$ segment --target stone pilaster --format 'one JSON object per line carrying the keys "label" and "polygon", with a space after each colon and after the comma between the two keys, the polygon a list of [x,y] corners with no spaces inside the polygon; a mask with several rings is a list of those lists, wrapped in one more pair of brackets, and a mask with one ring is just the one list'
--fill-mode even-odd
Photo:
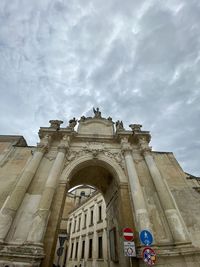
{"label": "stone pilaster", "polygon": [[38,209],[33,220],[33,222],[28,236],[27,241],[31,243],[41,243],[44,235],[45,230],[48,220],[49,213],[51,205],[56,188],[58,180],[58,178],[62,170],[63,165],[66,151],[67,150],[69,145],[68,142],[69,141],[68,137],[64,137],[59,146],[58,147],[58,152],[55,160],[48,176],[41,199],[39,205]]}
{"label": "stone pilaster", "polygon": [[108,259],[108,253],[107,255],[108,251],[108,247],[107,238],[107,232],[105,227],[103,230],[102,239],[103,237],[103,257],[106,262]]}
{"label": "stone pilaster", "polygon": [[77,260],[79,263],[81,259],[82,247],[82,236],[79,236],[78,245],[78,253]]}
{"label": "stone pilaster", "polygon": [[22,201],[29,186],[38,168],[43,156],[46,151],[48,147],[49,141],[49,137],[47,134],[41,141],[38,145],[36,150],[34,153],[32,158],[26,166],[14,189],[6,201],[0,212],[0,239],[3,243],[3,241],[7,234],[10,228],[17,211],[20,206]]}
{"label": "stone pilaster", "polygon": [[88,260],[89,250],[89,237],[87,232],[85,239],[85,257],[84,258],[86,262]]}
{"label": "stone pilaster", "polygon": [[190,242],[188,232],[187,232],[185,224],[175,203],[175,201],[166,181],[161,175],[161,174],[155,162],[151,152],[151,148],[149,147],[147,142],[145,138],[141,137],[139,140],[140,147],[148,167],[155,186],[160,200],[161,205],[164,211],[166,217],[175,242]]}
{"label": "stone pilaster", "polygon": [[98,241],[97,226],[97,219],[95,218],[98,218],[98,208],[96,200],[95,201],[93,213],[94,228],[93,237],[93,264],[96,264],[96,261],[98,257]]}
{"label": "stone pilaster", "polygon": [[125,160],[127,170],[131,193],[132,198],[135,212],[136,221],[138,226],[138,230],[140,231],[144,229],[148,229],[151,230],[151,225],[145,201],[141,187],[139,179],[135,166],[132,155],[132,150],[127,138],[123,137],[121,140],[121,145]]}

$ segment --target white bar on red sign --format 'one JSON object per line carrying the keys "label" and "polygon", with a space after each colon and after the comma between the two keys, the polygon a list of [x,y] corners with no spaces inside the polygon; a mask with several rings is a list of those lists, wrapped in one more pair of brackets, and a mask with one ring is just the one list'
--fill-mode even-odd
{"label": "white bar on red sign", "polygon": [[133,233],[129,233],[125,232],[124,235],[125,236],[133,236]]}

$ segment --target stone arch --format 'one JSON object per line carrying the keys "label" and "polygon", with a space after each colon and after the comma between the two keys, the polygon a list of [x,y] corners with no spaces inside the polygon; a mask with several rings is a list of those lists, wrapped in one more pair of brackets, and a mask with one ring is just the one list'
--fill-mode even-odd
{"label": "stone arch", "polygon": [[95,158],[91,155],[84,155],[74,160],[67,165],[63,171],[60,178],[60,181],[65,182],[67,182],[73,174],[73,171],[79,166],[87,162],[92,161],[97,164],[99,162],[100,164],[100,162],[109,169],[111,173],[113,173],[118,181],[118,183],[128,183],[127,178],[122,169],[121,166],[112,159],[111,158],[104,155],[98,155],[98,158]]}
{"label": "stone arch", "polygon": [[93,165],[101,165],[108,169],[115,178],[117,183],[119,184],[128,183],[127,177],[126,176],[120,165],[118,164],[112,159],[111,158],[104,155],[98,155],[98,158],[95,158],[91,155],[85,155],[76,159],[68,164],[63,171],[60,178],[60,182],[67,183],[68,183],[71,178],[77,170],[77,169],[82,168],[82,167],[85,163],[86,166],[89,162],[93,162]]}
{"label": "stone arch", "polygon": [[[64,169],[60,177],[58,191],[56,194],[58,197],[58,201],[55,195],[54,206],[60,209],[59,215],[57,218],[58,224],[62,213],[63,203],[66,195],[66,191],[73,187],[82,183],[94,186],[103,194],[106,204],[107,213],[108,231],[114,228],[116,229],[117,240],[116,244],[117,254],[116,262],[114,262],[109,266],[127,266],[127,258],[124,257],[123,252],[123,246],[122,229],[127,226],[133,226],[133,216],[131,204],[131,199],[129,193],[127,178],[121,166],[113,159],[104,155],[98,155],[97,159],[90,155],[84,155],[69,163]],[[57,237],[55,234],[53,242],[55,243],[50,249],[49,245],[50,233],[57,232],[50,229],[53,221],[55,221],[55,217],[50,216],[44,241],[45,252],[52,250],[52,256]],[[48,266],[44,264],[51,263],[47,254],[42,265],[43,266]],[[101,184],[98,184],[98,179],[102,176]],[[93,177],[95,180],[91,181]],[[87,174],[89,177],[87,180]],[[82,180],[80,178],[84,176]]]}

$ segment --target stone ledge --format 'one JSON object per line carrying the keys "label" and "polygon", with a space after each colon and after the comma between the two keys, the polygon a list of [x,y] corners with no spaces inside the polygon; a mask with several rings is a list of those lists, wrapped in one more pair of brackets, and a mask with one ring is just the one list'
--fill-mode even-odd
{"label": "stone ledge", "polygon": [[[154,249],[157,255],[157,256],[162,257],[167,257],[184,256],[182,255],[187,256],[196,254],[200,254],[200,248],[194,247],[190,245],[180,245],[178,246],[174,245],[171,245],[167,246],[162,246],[164,247],[158,246],[149,246],[153,249]],[[137,258],[142,258],[142,252],[145,247],[146,246],[142,246],[142,247],[137,248]]]}
{"label": "stone ledge", "polygon": [[5,244],[0,244],[0,261],[4,260],[9,261],[9,260],[17,262],[27,262],[27,263],[31,261],[34,262],[40,262],[44,257],[45,256],[44,251],[42,246],[37,245],[21,244],[23,245],[15,244],[7,244],[3,243]]}

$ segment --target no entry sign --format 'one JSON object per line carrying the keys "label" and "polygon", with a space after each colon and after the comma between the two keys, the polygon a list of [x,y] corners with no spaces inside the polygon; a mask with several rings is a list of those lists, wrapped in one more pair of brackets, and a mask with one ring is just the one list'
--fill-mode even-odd
{"label": "no entry sign", "polygon": [[134,234],[132,229],[130,228],[124,228],[123,231],[123,236],[126,241],[132,241],[134,238]]}

